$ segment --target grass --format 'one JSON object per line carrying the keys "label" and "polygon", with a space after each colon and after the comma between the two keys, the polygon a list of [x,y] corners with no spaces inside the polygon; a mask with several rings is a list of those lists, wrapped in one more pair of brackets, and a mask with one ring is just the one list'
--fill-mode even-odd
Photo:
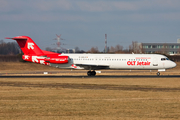
{"label": "grass", "polygon": [[[131,78],[83,78],[11,78],[0,78],[0,119],[7,120],[30,120],[34,119],[43,120],[55,120],[59,119],[76,120],[115,120],[119,119],[134,120],[142,120],[147,119],[151,120],[168,119],[180,119],[180,83],[179,78]],[[63,70],[47,66],[30,63],[23,63],[17,62],[15,63],[0,63],[0,73],[5,73],[9,74],[14,73],[20,73],[30,71],[61,71]],[[130,72],[120,73],[116,71],[108,73],[105,69],[100,75],[115,75],[119,74],[128,75],[137,74],[135,75],[154,74],[154,72],[143,72],[143,71],[132,73]],[[180,64],[179,62],[177,67],[169,70],[162,74],[179,74]],[[58,73],[61,75],[86,75],[86,71],[83,73],[71,73],[69,69],[66,73]]]}
{"label": "grass", "polygon": [[58,70],[58,68],[56,68],[44,65],[34,63],[26,62],[0,62],[0,70],[7,71],[15,71],[13,70],[20,71],[24,71],[39,70],[45,70],[43,69],[52,70]]}
{"label": "grass", "polygon": [[71,79],[65,78],[60,79],[56,78],[49,79],[31,78],[22,79],[18,78],[16,79],[4,78],[0,80],[0,119],[11,120],[17,119],[19,120],[24,119],[28,120],[33,119],[41,119],[45,120],[54,119],[71,119],[75,120],[84,119],[112,120],[121,119],[139,119],[180,119],[180,83],[179,78],[168,79],[166,78],[158,78],[154,79],[149,78],[145,79],[141,78],[136,78],[132,79],[126,78],[114,78],[112,79],[108,78],[104,79],[98,78],[84,78],[80,79],[70,78]]}

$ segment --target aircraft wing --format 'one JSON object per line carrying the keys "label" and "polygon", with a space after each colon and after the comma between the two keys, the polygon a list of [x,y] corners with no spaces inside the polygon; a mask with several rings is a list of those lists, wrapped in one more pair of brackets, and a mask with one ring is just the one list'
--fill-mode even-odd
{"label": "aircraft wing", "polygon": [[90,64],[86,63],[88,64],[75,64],[76,66],[83,67],[84,69],[91,70],[89,69],[94,70],[105,69],[109,69],[109,65],[105,64]]}

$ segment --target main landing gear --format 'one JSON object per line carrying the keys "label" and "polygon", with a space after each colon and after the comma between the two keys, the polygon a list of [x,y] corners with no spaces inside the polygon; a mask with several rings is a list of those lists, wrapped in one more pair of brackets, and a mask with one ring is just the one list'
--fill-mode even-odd
{"label": "main landing gear", "polygon": [[87,74],[89,76],[95,76],[96,74],[96,72],[94,71],[88,71]]}

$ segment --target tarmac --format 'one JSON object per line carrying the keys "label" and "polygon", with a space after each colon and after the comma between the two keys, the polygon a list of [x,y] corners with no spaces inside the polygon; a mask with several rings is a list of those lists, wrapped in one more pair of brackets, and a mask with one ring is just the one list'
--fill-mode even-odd
{"label": "tarmac", "polygon": [[159,75],[161,76],[153,75],[102,75],[90,76],[74,75],[3,75],[5,76],[0,76],[0,78],[180,78],[180,75]]}

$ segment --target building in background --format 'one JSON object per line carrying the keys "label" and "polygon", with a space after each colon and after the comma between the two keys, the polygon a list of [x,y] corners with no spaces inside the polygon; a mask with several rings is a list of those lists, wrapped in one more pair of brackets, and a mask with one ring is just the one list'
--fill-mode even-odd
{"label": "building in background", "polygon": [[179,55],[180,53],[180,39],[177,39],[177,43],[141,43],[142,49],[142,53],[148,53],[146,54],[151,53],[158,53],[172,55]]}
{"label": "building in background", "polygon": [[132,42],[133,52],[134,53],[139,53],[152,54],[157,53],[171,55],[180,55],[180,39],[177,39],[177,43],[144,43]]}
{"label": "building in background", "polygon": [[75,49],[66,49],[66,53],[75,53]]}

